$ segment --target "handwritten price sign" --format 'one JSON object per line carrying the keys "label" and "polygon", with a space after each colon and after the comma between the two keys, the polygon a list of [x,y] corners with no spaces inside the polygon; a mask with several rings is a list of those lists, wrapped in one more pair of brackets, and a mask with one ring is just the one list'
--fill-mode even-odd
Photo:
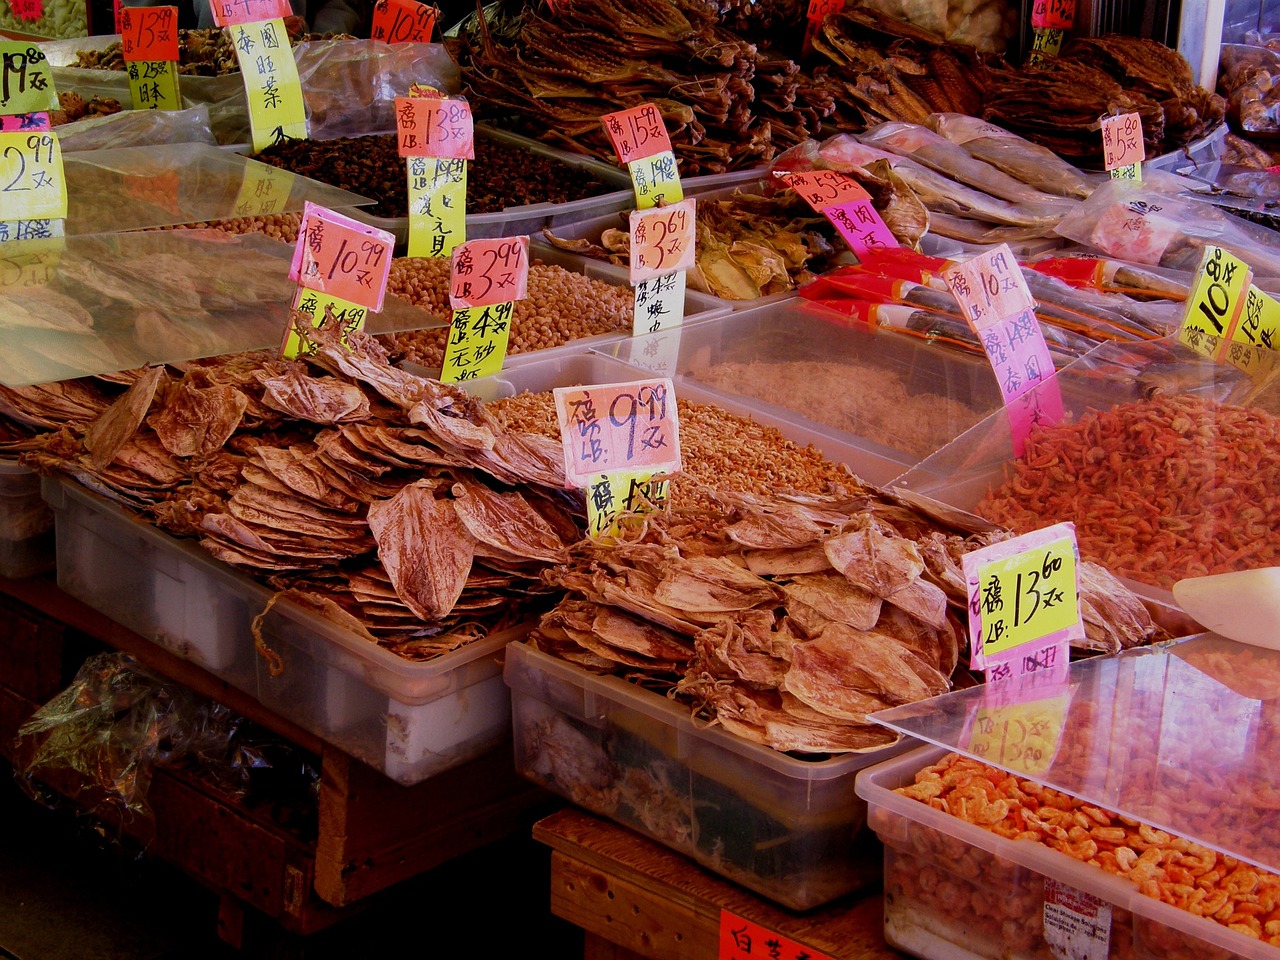
{"label": "handwritten price sign", "polygon": [[972,718],[968,743],[969,752],[979,759],[996,766],[1034,776],[1044,774],[1052,764],[1058,753],[1071,696],[1065,692],[1059,696],[1015,704],[994,706],[978,705]]}
{"label": "handwritten price sign", "polygon": [[436,157],[454,159],[474,159],[474,129],[470,107],[466,100],[442,98],[395,98],[395,107],[397,141],[400,157]]}
{"label": "handwritten price sign", "polygon": [[38,133],[0,133],[0,220],[65,218],[67,214],[67,197],[61,151],[56,135],[50,132]]}
{"label": "handwritten price sign", "polygon": [[780,178],[816,211],[822,212],[826,207],[870,199],[870,194],[853,179],[836,171],[828,170],[820,170],[791,173],[777,172],[776,176]]}
{"label": "handwritten price sign", "polygon": [[1016,259],[1007,244],[1001,244],[992,250],[942,272],[942,276],[975,330],[981,331],[985,327],[1034,307],[1034,301],[1027,287]]}
{"label": "handwritten price sign", "polygon": [[1280,345],[1280,301],[1250,285],[1246,293],[1244,309],[1232,337],[1234,341],[1275,351]]}
{"label": "handwritten price sign", "polygon": [[[1178,332],[1178,340],[1205,355],[1216,359],[1223,344],[1233,336],[1246,298],[1245,292],[1251,283],[1252,273],[1248,265],[1223,248],[1211,245],[1205,247],[1195,284],[1186,302],[1184,316]],[[1219,338],[1214,343],[1206,343],[1205,336]]]}
{"label": "handwritten price sign", "polygon": [[304,287],[359,305],[376,312],[381,310],[395,241],[393,234],[361,223],[314,204],[306,202],[289,277]]}
{"label": "handwritten price sign", "polygon": [[0,49],[0,112],[7,115],[32,113],[58,109],[59,104],[46,56],[39,48],[28,42],[18,41],[1,41]]}
{"label": "handwritten price sign", "polygon": [[215,24],[220,27],[241,24],[245,24],[288,17],[292,15],[292,9],[288,0],[210,0],[210,6]]}
{"label": "handwritten price sign", "polygon": [[1099,118],[1103,140],[1104,168],[1110,171],[1115,171],[1141,163],[1145,158],[1145,149],[1140,116],[1137,112]]}
{"label": "handwritten price sign", "polygon": [[694,262],[696,239],[696,213],[695,200],[690,198],[666,207],[632,211],[630,215],[630,283],[635,284],[641,281],[690,269]]}
{"label": "handwritten price sign", "polygon": [[1032,7],[1031,18],[1031,24],[1034,29],[1043,29],[1066,30],[1073,26],[1076,6],[1075,0],[1035,0]]}
{"label": "handwritten price sign", "polygon": [[377,0],[374,6],[370,35],[371,39],[389,43],[430,42],[437,16],[437,10],[433,7],[411,0]]}
{"label": "handwritten price sign", "polygon": [[451,266],[450,302],[454,310],[487,306],[527,298],[528,261],[528,236],[475,240],[461,244],[452,251]]}
{"label": "handwritten price sign", "polygon": [[751,960],[762,956],[784,960],[833,960],[830,956],[791,939],[757,923],[746,919],[723,909],[720,914],[718,960]]}
{"label": "handwritten price sign", "polygon": [[649,475],[679,473],[681,465],[677,407],[671,379],[661,378],[614,385],[560,387],[553,390],[561,433],[567,480],[573,486],[590,487],[601,474],[624,471],[643,472]]}
{"label": "handwritten price sign", "polygon": [[601,120],[622,164],[629,165],[634,161],[658,154],[672,151],[672,145],[659,110],[653,104],[643,104],[636,107],[602,116]]}
{"label": "handwritten price sign", "polygon": [[154,7],[124,7],[121,17],[121,35],[122,55],[125,62],[144,61],[175,61],[179,59],[178,32],[178,8],[174,6]]}

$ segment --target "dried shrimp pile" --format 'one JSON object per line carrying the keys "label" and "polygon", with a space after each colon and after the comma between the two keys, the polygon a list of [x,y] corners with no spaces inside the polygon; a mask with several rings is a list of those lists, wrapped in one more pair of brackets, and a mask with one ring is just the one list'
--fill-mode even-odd
{"label": "dried shrimp pile", "polygon": [[1006,481],[978,503],[978,514],[1023,533],[1057,521],[1074,521],[1081,554],[1121,574],[1166,588],[1183,578],[1280,564],[1280,419],[1261,410],[1183,396],[1162,396],[1081,416],[1077,421],[1034,430],[1022,459],[1008,468]]}

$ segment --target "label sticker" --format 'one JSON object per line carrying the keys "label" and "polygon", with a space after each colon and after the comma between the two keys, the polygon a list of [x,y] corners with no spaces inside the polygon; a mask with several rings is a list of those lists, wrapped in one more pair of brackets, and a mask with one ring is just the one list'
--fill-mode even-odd
{"label": "label sticker", "polygon": [[61,151],[57,136],[54,132],[20,133],[0,133],[0,218],[7,220],[32,220],[65,218],[67,214],[67,195]]}
{"label": "label sticker", "polygon": [[625,471],[671,475],[678,473],[681,467],[677,406],[672,382],[668,377],[620,384],[553,388],[564,454],[567,483],[586,489],[602,473]]}
{"label": "label sticker", "polygon": [[[296,64],[283,21],[278,18],[261,22],[238,22],[230,28],[232,41],[241,70],[249,109],[252,144],[255,152],[288,138],[305,139],[308,132],[304,101]],[[216,5],[224,0],[212,0]]]}
{"label": "label sticker", "polygon": [[398,151],[401,157],[434,157],[456,159],[475,159],[472,113],[468,102],[458,98],[397,98],[395,100],[395,116]]}
{"label": "label sticker", "polygon": [[754,922],[722,909],[720,915],[717,960],[757,960],[762,957],[772,960],[831,960],[830,956],[786,937]]}
{"label": "label sticker", "polygon": [[498,373],[502,368],[508,348],[510,331],[515,303],[509,301],[481,306],[455,309],[452,320],[440,378],[441,382],[462,382]]}
{"label": "label sticker", "polygon": [[465,205],[467,182],[467,161],[462,159],[407,157],[409,230],[408,239],[408,256],[413,257],[449,257],[455,248],[466,241]]}
{"label": "label sticker", "polygon": [[0,114],[26,114],[59,109],[59,103],[52,78],[51,68],[44,53],[39,47],[28,41],[0,41]]}
{"label": "label sticker", "polygon": [[294,13],[288,0],[210,0],[210,7],[215,25],[221,27],[246,24],[289,17]]}
{"label": "label sticker", "polygon": [[145,60],[128,62],[126,70],[133,107],[137,109],[182,110],[182,106],[176,62],[169,60]]}
{"label": "label sticker", "polygon": [[686,288],[686,273],[682,271],[642,280],[634,286],[633,316],[633,336],[661,331],[682,325]]}
{"label": "label sticker", "polygon": [[632,211],[629,218],[630,232],[629,279],[633,283],[689,269],[694,265],[696,233],[696,201],[690,198],[664,207]]}
{"label": "label sticker", "polygon": [[291,279],[309,289],[365,307],[376,312],[381,311],[395,242],[392,234],[349,218],[307,201],[305,206],[289,274]]}
{"label": "label sticker", "polygon": [[436,21],[437,11],[434,7],[411,0],[379,0],[374,4],[370,35],[371,39],[387,43],[404,43],[408,42],[425,43],[430,42]]}
{"label": "label sticker", "polygon": [[669,482],[646,473],[624,472],[602,473],[585,489],[588,514],[588,534],[595,538],[618,536],[626,524],[623,515],[649,512],[667,502]]}
{"label": "label sticker", "polygon": [[613,145],[620,163],[628,166],[634,161],[660,154],[672,152],[672,145],[660,112],[654,104],[643,104],[634,108],[603,115],[601,121]]}
{"label": "label sticker", "polygon": [[1113,906],[1108,902],[1046,875],[1044,881],[1043,935],[1047,946],[1057,960],[1107,960],[1110,954],[1109,944]]}
{"label": "label sticker", "polygon": [[126,7],[122,10],[121,37],[122,56],[125,62],[142,61],[177,61],[179,57],[178,26],[178,8],[174,6],[158,6],[154,7]]}
{"label": "label sticker", "polygon": [[451,306],[456,310],[472,307],[479,307],[523,299],[527,297],[528,259],[528,236],[469,241],[456,247],[452,254],[450,293]]}

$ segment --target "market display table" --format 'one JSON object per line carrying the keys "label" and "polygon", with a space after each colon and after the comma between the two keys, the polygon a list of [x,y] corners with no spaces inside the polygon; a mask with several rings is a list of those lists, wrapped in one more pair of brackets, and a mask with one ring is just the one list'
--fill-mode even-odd
{"label": "market display table", "polygon": [[367,896],[502,838],[526,835],[535,819],[557,806],[552,796],[518,776],[507,746],[411,786],[402,786],[267,710],[252,697],[112,621],[61,591],[49,576],[18,580],[0,578],[0,756],[14,762],[16,730],[37,708],[65,687],[86,657],[106,647],[124,651],[152,670],[223,704],[317,756],[321,779],[317,810],[306,829],[261,807],[250,807],[217,785],[179,768],[158,767],[146,799],[154,814],[154,833],[146,837],[148,854],[171,863],[220,895],[219,933],[232,945],[241,944],[248,907],[263,913],[291,933],[309,934],[350,913]]}
{"label": "market display table", "polygon": [[802,913],[787,911],[701,868],[691,860],[610,821],[570,807],[550,815],[533,825],[533,838],[551,847],[551,912],[585,930],[584,960],[717,960],[722,909],[837,960],[899,960],[905,955],[885,945],[882,930],[882,894],[879,887],[844,897],[822,908]]}

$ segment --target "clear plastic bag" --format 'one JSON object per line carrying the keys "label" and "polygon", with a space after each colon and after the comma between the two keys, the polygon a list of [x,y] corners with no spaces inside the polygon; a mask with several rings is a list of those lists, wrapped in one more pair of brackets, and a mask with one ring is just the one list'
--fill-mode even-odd
{"label": "clear plastic bag", "polygon": [[55,129],[63,152],[85,151],[109,148],[198,142],[213,144],[217,142],[212,130],[208,105],[199,104],[188,109],[172,111],[148,110],[127,110],[109,116],[92,118],[61,125]]}

